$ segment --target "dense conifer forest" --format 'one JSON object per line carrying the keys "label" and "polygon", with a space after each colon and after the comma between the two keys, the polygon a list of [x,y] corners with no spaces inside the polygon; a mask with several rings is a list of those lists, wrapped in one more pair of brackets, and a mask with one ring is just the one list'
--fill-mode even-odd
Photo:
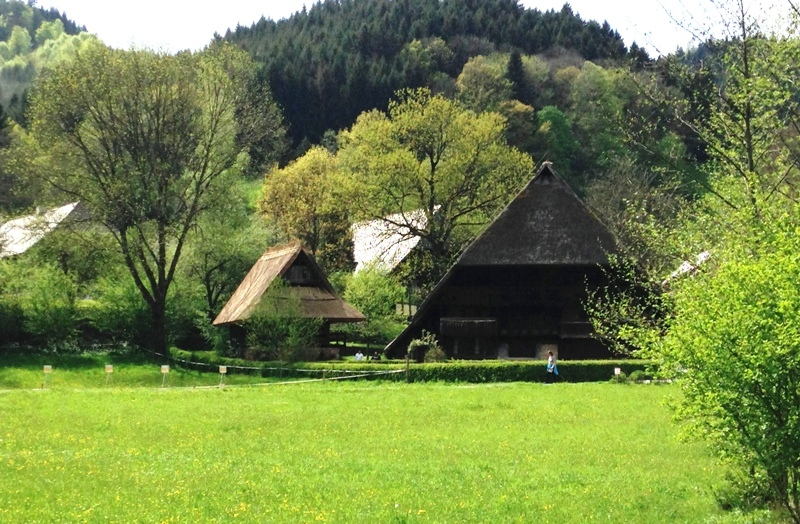
{"label": "dense conifer forest", "polygon": [[588,60],[622,60],[631,55],[642,58],[643,51],[635,45],[627,49],[620,35],[607,24],[581,20],[566,4],[560,11],[541,11],[522,7],[514,0],[487,2],[479,0],[326,0],[281,21],[262,19],[250,27],[238,27],[223,37],[241,46],[263,65],[277,100],[283,106],[291,135],[296,143],[304,139],[316,144],[327,129],[337,130],[349,126],[362,111],[373,108],[384,108],[394,92],[403,87],[431,86],[445,89],[448,80],[456,77],[470,57],[514,50],[531,55],[545,52],[570,51]]}

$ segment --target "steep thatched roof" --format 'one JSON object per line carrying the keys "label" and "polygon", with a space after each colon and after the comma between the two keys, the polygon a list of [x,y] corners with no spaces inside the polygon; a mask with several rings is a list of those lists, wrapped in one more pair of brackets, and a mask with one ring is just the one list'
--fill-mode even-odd
{"label": "steep thatched roof", "polygon": [[529,183],[486,229],[468,246],[456,263],[463,266],[508,265],[593,265],[607,263],[607,251],[614,249],[614,239],[610,232],[589,210],[569,186],[553,170],[549,162],[543,165],[537,174]]}
{"label": "steep thatched roof", "polygon": [[288,290],[299,302],[301,316],[319,318],[332,322],[357,322],[365,320],[364,316],[352,306],[337,296],[323,272],[316,263],[313,256],[297,241],[289,244],[270,248],[259,258],[213,322],[214,326],[245,320],[252,314],[264,294],[278,277],[284,277],[294,265],[299,264],[309,269],[312,274],[310,285],[289,285]]}
{"label": "steep thatched roof", "polygon": [[22,254],[29,249],[62,224],[72,215],[78,213],[79,203],[75,202],[56,208],[50,209],[43,213],[25,216],[8,221],[0,226],[0,258],[9,257]]}
{"label": "steep thatched roof", "polygon": [[408,327],[386,347],[391,352],[408,342],[447,286],[455,271],[461,267],[523,266],[594,266],[608,263],[607,253],[615,251],[615,241],[613,236],[585,205],[568,185],[555,173],[550,162],[545,162],[537,174],[497,217],[464,251],[423,302]]}

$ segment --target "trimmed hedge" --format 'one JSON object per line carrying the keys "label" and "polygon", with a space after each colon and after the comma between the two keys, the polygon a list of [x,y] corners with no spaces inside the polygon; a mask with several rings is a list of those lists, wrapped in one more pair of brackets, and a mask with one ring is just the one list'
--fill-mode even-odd
{"label": "trimmed hedge", "polygon": [[[522,382],[545,382],[548,378],[545,369],[545,361],[460,360],[441,363],[410,363],[408,380],[414,382],[424,382],[433,381],[483,383],[524,381]],[[289,364],[281,362],[264,362],[222,357],[213,352],[190,352],[172,348],[172,358],[214,366],[221,365],[259,368],[249,371],[267,376],[297,376],[304,370],[316,370],[381,371],[395,369],[406,369],[403,362],[359,363],[337,361]],[[626,376],[637,370],[646,370],[653,364],[649,361],[637,360],[583,360],[581,361],[558,361],[559,380],[563,382],[589,382],[606,381],[614,377],[614,368],[619,367]],[[406,381],[405,373],[382,376],[383,380]],[[234,370],[238,372],[247,372],[247,370]]]}

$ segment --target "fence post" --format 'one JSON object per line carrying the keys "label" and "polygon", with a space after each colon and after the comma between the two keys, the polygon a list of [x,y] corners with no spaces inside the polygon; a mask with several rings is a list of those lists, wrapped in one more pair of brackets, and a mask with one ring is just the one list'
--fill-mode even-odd
{"label": "fence post", "polygon": [[52,365],[43,365],[43,374],[44,376],[42,385],[42,389],[47,389],[49,380],[50,374],[52,374],[52,369],[53,371]]}
{"label": "fence post", "polygon": [[409,355],[410,354],[406,353],[405,372],[406,380],[407,384],[411,382],[410,373],[410,360]]}

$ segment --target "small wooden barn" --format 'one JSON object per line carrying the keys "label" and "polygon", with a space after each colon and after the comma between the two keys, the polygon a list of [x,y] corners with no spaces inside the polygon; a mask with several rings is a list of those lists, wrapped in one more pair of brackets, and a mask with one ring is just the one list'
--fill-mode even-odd
{"label": "small wooden barn", "polygon": [[250,270],[213,322],[214,325],[237,325],[249,318],[261,301],[262,297],[279,277],[285,281],[292,296],[299,304],[299,315],[308,318],[319,318],[324,321],[321,339],[325,338],[331,323],[360,322],[365,320],[364,315],[337,295],[311,253],[302,246],[300,242],[296,241],[291,243],[267,249]]}
{"label": "small wooden barn", "polygon": [[403,355],[410,341],[426,330],[435,334],[448,355],[457,358],[542,358],[550,350],[564,358],[601,358],[611,356],[606,347],[592,336],[592,329],[584,309],[587,286],[602,285],[603,279],[602,266],[608,264],[607,254],[615,249],[614,238],[604,225],[596,218],[567,184],[554,171],[550,163],[545,163],[533,179],[498,216],[466,249],[421,305],[407,328],[386,347],[390,355]]}

